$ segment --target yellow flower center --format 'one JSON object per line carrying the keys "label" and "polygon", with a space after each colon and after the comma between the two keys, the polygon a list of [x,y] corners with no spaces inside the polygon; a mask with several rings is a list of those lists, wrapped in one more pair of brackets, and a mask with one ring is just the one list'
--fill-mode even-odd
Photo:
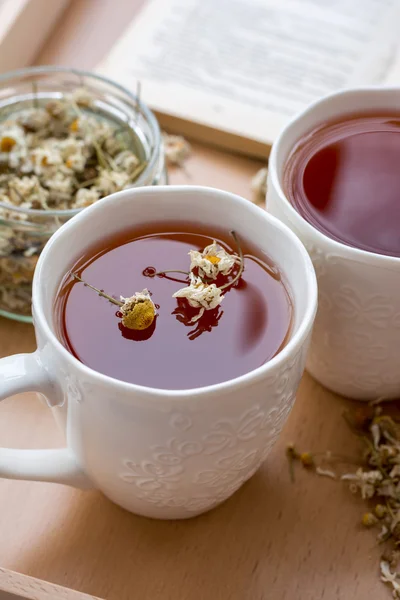
{"label": "yellow flower center", "polygon": [[221,259],[219,257],[210,255],[212,256],[210,256],[205,257],[213,264],[217,264],[219,263]]}
{"label": "yellow flower center", "polygon": [[209,287],[209,285],[201,281],[200,282],[193,284],[192,287],[194,287],[196,289],[202,288],[205,289]]}
{"label": "yellow flower center", "polygon": [[129,312],[123,316],[122,321],[123,325],[129,329],[138,330],[142,330],[146,329],[153,323],[155,315],[154,312],[154,306],[150,300],[145,300],[136,303]]}
{"label": "yellow flower center", "polygon": [[16,143],[16,140],[8,136],[6,136],[1,139],[0,146],[1,152],[10,152]]}
{"label": "yellow flower center", "polygon": [[79,129],[79,118],[76,118],[70,125],[69,127],[71,132],[77,132]]}

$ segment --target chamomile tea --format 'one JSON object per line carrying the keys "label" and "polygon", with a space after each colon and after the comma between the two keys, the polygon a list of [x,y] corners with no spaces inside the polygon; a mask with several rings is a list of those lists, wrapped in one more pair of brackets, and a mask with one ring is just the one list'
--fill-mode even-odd
{"label": "chamomile tea", "polygon": [[267,362],[282,349],[289,337],[292,315],[292,301],[283,276],[268,256],[258,251],[240,232],[225,232],[216,228],[205,229],[189,223],[161,224],[126,231],[89,250],[73,264],[61,283],[56,301],[55,314],[59,337],[67,349],[80,361],[94,370],[122,381],[160,389],[192,389],[230,380],[253,370]]}
{"label": "chamomile tea", "polygon": [[400,114],[379,114],[354,115],[338,122],[328,123],[312,131],[297,144],[288,160],[284,175],[284,185],[288,198],[299,213],[316,228],[330,237],[347,245],[384,255],[400,256],[400,167]]}

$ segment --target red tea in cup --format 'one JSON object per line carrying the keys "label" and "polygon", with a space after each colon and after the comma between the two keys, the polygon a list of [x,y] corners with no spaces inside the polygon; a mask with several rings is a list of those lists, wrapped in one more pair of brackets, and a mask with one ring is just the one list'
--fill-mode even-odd
{"label": "red tea in cup", "polygon": [[[188,275],[179,271],[189,272],[189,250],[201,252],[215,240],[229,254],[237,257],[238,250],[233,237],[214,228],[204,230],[191,224],[178,224],[144,227],[126,232],[89,251],[70,269],[86,282],[105,292],[116,300],[147,288],[157,313],[150,326],[138,331],[124,326],[120,308],[67,273],[60,287],[55,309],[60,339],[69,351],[84,364],[99,372],[120,380],[145,386],[166,389],[189,389],[215,384],[235,378],[259,367],[276,355],[287,341],[291,323],[292,307],[290,297],[282,276],[267,256],[258,254],[249,241],[237,236],[243,256],[243,272],[239,273],[239,263],[235,264],[228,275],[220,274],[213,281],[206,277],[205,282],[224,288],[224,299],[215,308],[207,310],[198,319],[199,309],[190,305],[186,297],[174,298],[174,293],[189,285]],[[178,272],[163,273],[171,269]],[[209,257],[217,264],[217,258]]]}
{"label": "red tea in cup", "polygon": [[348,245],[368,251],[391,256],[400,256],[400,114],[377,114],[355,115],[336,122],[327,123],[312,131],[295,146],[288,160],[284,174],[284,187],[290,202],[303,217],[316,228],[331,238]]}

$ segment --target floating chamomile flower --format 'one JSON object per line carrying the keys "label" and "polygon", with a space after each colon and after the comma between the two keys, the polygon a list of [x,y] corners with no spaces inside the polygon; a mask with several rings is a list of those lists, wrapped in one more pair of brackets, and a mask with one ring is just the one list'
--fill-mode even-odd
{"label": "floating chamomile flower", "polygon": [[128,298],[120,297],[123,304],[121,307],[120,311],[123,315],[122,320],[123,325],[127,328],[140,331],[148,328],[153,322],[156,315],[156,308],[147,289],[141,291]]}
{"label": "floating chamomile flower", "polygon": [[[192,250],[189,253],[191,260],[190,272],[172,269],[156,272],[154,268],[145,269],[144,274],[152,277],[164,275],[168,273],[182,273],[189,276],[189,284],[174,293],[172,298],[185,299],[190,307],[199,309],[198,314],[191,318],[189,323],[196,323],[206,311],[216,309],[221,303],[224,297],[223,290],[230,288],[239,280],[243,273],[244,263],[243,253],[235,231],[230,232],[238,247],[238,255],[230,255],[215,241],[204,249],[202,253]],[[88,283],[75,273],[71,273],[73,278],[95,291],[98,295],[107,299],[121,309],[119,313],[123,326],[131,330],[138,331],[148,330],[154,324],[157,313],[156,306],[151,299],[151,295],[146,288],[129,297],[120,296],[120,301]],[[226,276],[230,274],[235,265],[238,265],[237,273],[228,281],[219,286],[209,281],[217,278],[219,274]],[[198,272],[192,272],[195,267]]]}
{"label": "floating chamomile flower", "polygon": [[190,273],[190,284],[174,293],[173,298],[185,298],[191,307],[196,308],[200,308],[199,314],[192,318],[191,321],[193,323],[200,319],[206,310],[211,310],[219,306],[223,299],[222,289],[213,284],[204,283],[200,277],[196,277],[193,273]]}
{"label": "floating chamomile flower", "polygon": [[199,277],[205,277],[215,280],[219,274],[226,276],[231,272],[235,265],[240,264],[240,258],[236,255],[230,254],[214,240],[212,244],[208,245],[202,252],[192,250],[188,253],[191,259],[190,270],[198,268]]}
{"label": "floating chamomile flower", "polygon": [[122,324],[129,329],[139,331],[143,331],[152,325],[156,316],[156,308],[147,289],[143,289],[142,292],[136,292],[133,296],[125,298],[121,296],[121,300],[116,299],[97,288],[86,282],[79,276],[75,273],[71,273],[73,278],[96,292],[100,296],[105,298],[114,304],[120,307],[120,311],[122,315]]}
{"label": "floating chamomile flower", "polygon": [[[238,255],[231,255],[222,248],[215,240],[201,252],[193,250],[189,251],[189,255],[191,259],[190,272],[173,269],[169,269],[152,273],[150,276],[164,275],[168,273],[182,273],[190,276],[190,281],[189,285],[179,290],[173,294],[173,298],[185,298],[191,307],[200,309],[199,313],[188,322],[193,323],[199,320],[206,310],[211,310],[217,308],[224,297],[222,293],[224,289],[230,288],[239,280],[242,275],[244,266],[244,260],[243,253],[236,232],[232,230],[230,233],[238,246]],[[235,265],[239,266],[235,275],[232,279],[221,286],[218,286],[214,283],[210,283],[203,279],[216,279],[220,274],[225,276],[230,274]],[[197,275],[192,271],[195,267],[197,270]]]}

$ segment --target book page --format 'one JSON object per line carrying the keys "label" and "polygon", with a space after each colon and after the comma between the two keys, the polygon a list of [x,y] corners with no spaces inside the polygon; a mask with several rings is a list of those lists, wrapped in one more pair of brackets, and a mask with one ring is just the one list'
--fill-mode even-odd
{"label": "book page", "polygon": [[399,12],[399,0],[150,0],[100,67],[101,71],[134,90],[137,79],[141,81],[144,101],[157,111],[264,142],[269,144],[289,118],[312,101],[329,92],[351,85],[381,82],[395,53]]}

